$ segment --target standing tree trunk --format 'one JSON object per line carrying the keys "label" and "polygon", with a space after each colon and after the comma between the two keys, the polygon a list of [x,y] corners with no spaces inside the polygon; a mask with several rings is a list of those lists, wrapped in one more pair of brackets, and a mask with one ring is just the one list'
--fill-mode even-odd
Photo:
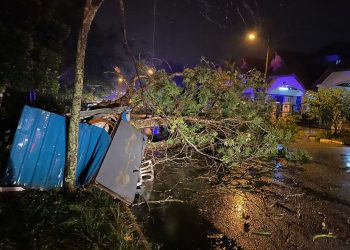
{"label": "standing tree trunk", "polygon": [[96,0],[85,0],[84,12],[83,16],[83,20],[79,34],[77,45],[76,59],[75,80],[74,90],[69,128],[68,141],[67,158],[65,176],[65,185],[68,191],[74,191],[76,186],[76,169],[77,159],[78,139],[79,119],[79,115],[81,108],[82,94],[83,90],[84,70],[84,64],[88,35],[92,22],[97,11],[103,2],[105,0],[94,1]]}
{"label": "standing tree trunk", "polygon": [[[341,119],[342,115],[340,110],[335,110],[334,113],[335,113],[332,121],[332,128],[330,129],[334,129],[334,135],[337,135],[338,134],[338,130],[341,124]],[[336,107],[339,108],[339,107],[340,106]]]}

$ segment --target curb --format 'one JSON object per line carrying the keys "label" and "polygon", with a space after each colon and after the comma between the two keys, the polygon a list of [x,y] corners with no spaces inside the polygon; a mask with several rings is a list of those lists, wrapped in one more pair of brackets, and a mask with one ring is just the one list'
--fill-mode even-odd
{"label": "curb", "polygon": [[328,139],[322,138],[318,141],[321,143],[331,144],[335,144],[344,145],[344,142],[343,141]]}

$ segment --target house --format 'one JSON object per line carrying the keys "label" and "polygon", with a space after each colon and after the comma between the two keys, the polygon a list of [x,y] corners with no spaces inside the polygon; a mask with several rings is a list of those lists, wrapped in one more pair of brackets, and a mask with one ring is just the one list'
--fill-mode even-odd
{"label": "house", "polygon": [[[276,112],[278,113],[282,111],[294,112],[298,112],[300,108],[302,102],[302,98],[306,90],[305,86],[300,79],[293,72],[293,68],[288,66],[284,59],[276,52],[269,65],[269,71],[270,75],[267,80],[267,84],[266,93],[270,95],[276,102]],[[243,58],[239,67],[240,71],[245,72],[259,65],[263,65],[263,61],[261,60],[249,58]],[[243,93],[244,95],[248,96],[252,94],[250,89],[246,89]],[[288,59],[293,57],[289,56]]]}
{"label": "house", "polygon": [[345,90],[350,90],[350,67],[346,68],[340,69],[339,68],[335,68],[327,70],[320,78],[317,82],[316,87],[319,88],[341,88]]}
{"label": "house", "polygon": [[298,78],[295,74],[291,74],[287,75],[282,75],[270,76],[267,81],[266,93],[270,95],[276,102],[276,113],[282,112],[282,115],[286,113],[298,112],[302,103],[302,99],[306,91],[306,90],[303,84]]}

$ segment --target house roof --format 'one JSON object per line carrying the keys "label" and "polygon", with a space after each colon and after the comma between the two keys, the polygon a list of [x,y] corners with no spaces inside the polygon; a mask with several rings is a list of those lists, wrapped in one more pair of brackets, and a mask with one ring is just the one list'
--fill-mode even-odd
{"label": "house roof", "polygon": [[[312,53],[303,53],[285,50],[277,50],[275,54],[270,59],[269,64],[268,75],[272,76],[275,75],[290,75],[295,74],[306,89],[317,89],[317,85],[323,81],[333,72],[344,70],[350,70],[350,43],[342,42],[336,42],[327,45],[319,49]],[[265,64],[265,59],[261,59],[248,57],[244,57],[238,67],[241,72],[246,72],[254,68],[255,68],[263,72]]]}
{"label": "house roof", "polygon": [[271,76],[268,80],[268,82],[267,93],[273,95],[277,95],[298,96],[303,96],[305,92],[305,87],[295,74],[291,74],[289,75],[283,75]]}
{"label": "house roof", "polygon": [[333,65],[327,68],[314,83],[313,88],[314,89],[316,89],[318,84],[319,85],[322,84],[332,73],[337,72],[349,71],[350,70],[350,66],[349,64],[341,63],[342,64],[334,65]]}
{"label": "house roof", "polygon": [[[336,87],[342,87],[342,86],[338,86],[341,84],[346,84],[348,85],[350,82],[350,68],[345,69],[336,71],[332,71],[316,86],[319,87],[329,88]],[[347,86],[343,86],[343,87],[347,88],[350,88]]]}
{"label": "house roof", "polygon": [[[303,82],[303,84],[307,89],[311,86],[313,82],[309,76],[308,65],[308,55],[302,53],[287,51],[277,51],[270,59],[269,63],[268,74],[269,76],[284,75],[298,75],[299,82]],[[263,72],[265,64],[265,60],[263,59],[244,57],[241,61],[239,68],[241,71],[245,72],[253,68],[255,68]],[[318,73],[317,76],[312,78],[318,79],[317,78],[319,75]]]}
{"label": "house roof", "polygon": [[297,52],[280,50],[276,53],[275,57],[280,57],[283,61],[284,65],[282,67],[278,68],[271,72],[272,74],[276,74],[280,75],[285,74],[293,74],[297,75],[300,82],[302,82],[305,88],[308,89],[312,88],[313,83],[319,76],[324,69],[322,68],[321,70],[313,64],[312,59],[309,54],[301,53]]}

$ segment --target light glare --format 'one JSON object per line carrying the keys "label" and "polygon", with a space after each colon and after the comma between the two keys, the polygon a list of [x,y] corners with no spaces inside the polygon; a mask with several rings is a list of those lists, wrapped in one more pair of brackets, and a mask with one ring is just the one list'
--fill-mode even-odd
{"label": "light glare", "polygon": [[255,33],[249,33],[248,35],[248,39],[251,40],[255,40],[256,38],[256,37]]}
{"label": "light glare", "polygon": [[279,90],[284,91],[290,90],[288,89],[290,88],[283,86],[279,87]]}
{"label": "light glare", "polygon": [[153,75],[154,74],[154,70],[152,69],[148,69],[147,72],[149,75]]}

